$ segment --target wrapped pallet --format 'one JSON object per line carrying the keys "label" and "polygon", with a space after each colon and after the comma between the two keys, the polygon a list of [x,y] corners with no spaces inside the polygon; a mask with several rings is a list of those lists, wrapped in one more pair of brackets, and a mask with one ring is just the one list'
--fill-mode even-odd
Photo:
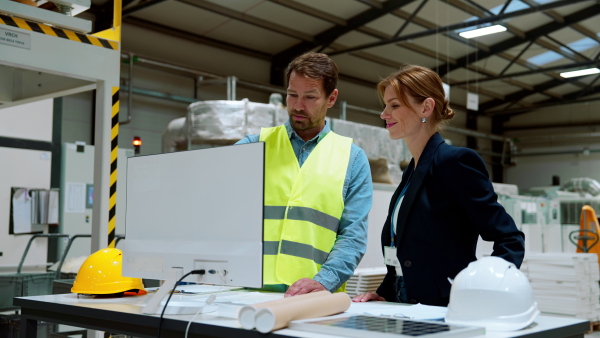
{"label": "wrapped pallet", "polygon": [[252,102],[247,99],[240,100],[221,100],[201,101],[193,103],[188,106],[188,112],[186,117],[171,121],[163,135],[163,152],[171,152],[187,148],[188,140],[195,144],[222,145],[232,144],[249,134],[258,134],[261,127],[269,127],[282,124],[288,119],[287,111],[283,105],[272,98],[270,103],[260,103]]}
{"label": "wrapped pallet", "polygon": [[[232,144],[249,134],[259,134],[261,128],[282,125],[289,119],[286,108],[282,103],[281,95],[276,93],[271,95],[269,103],[260,103],[252,102],[247,99],[237,101],[225,100],[201,101],[192,103],[188,107],[187,116],[171,121],[163,134],[163,152],[171,152],[188,149],[188,144],[211,146],[225,145]],[[373,175],[373,181],[379,183],[398,184],[401,179],[401,172],[400,164],[409,160],[411,156],[403,140],[390,140],[388,131],[384,128],[333,118],[325,118],[333,131],[341,135],[352,138],[357,145],[363,149],[369,158]]]}

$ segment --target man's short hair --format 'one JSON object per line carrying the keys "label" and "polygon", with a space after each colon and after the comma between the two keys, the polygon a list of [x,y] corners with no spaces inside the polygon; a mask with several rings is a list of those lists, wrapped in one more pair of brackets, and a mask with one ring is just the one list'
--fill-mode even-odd
{"label": "man's short hair", "polygon": [[307,52],[307,53],[300,55],[290,62],[286,70],[286,76],[288,83],[292,72],[294,72],[312,79],[322,79],[325,93],[328,96],[336,89],[338,77],[338,69],[336,64],[326,54],[313,52]]}

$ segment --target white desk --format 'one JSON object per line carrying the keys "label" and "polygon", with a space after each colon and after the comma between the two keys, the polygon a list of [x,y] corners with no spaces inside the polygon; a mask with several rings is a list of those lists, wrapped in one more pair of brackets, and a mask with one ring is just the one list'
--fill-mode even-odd
{"label": "white desk", "polygon": [[[115,333],[120,333],[140,337],[157,337],[160,315],[141,315],[141,308],[148,300],[150,296],[141,296],[106,299],[79,299],[74,293],[42,296],[18,297],[14,299],[14,305],[21,307],[20,338],[36,337],[38,320]],[[255,330],[246,330],[240,327],[237,319],[222,317],[212,313],[198,315],[190,327],[188,337],[254,337],[258,338],[275,337],[336,338],[336,336],[284,329],[267,334],[263,334]],[[590,328],[590,322],[586,320],[560,317],[538,316],[534,323],[526,329],[512,332],[488,332],[485,337],[582,337]],[[188,322],[194,315],[164,315],[161,332],[161,337],[183,337]]]}

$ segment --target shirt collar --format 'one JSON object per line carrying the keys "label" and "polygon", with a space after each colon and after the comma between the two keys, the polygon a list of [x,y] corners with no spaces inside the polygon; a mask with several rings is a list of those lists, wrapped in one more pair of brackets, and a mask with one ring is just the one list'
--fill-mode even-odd
{"label": "shirt collar", "polygon": [[[318,134],[312,139],[307,142],[313,141],[316,141],[318,144],[331,130],[330,126],[327,121],[326,119],[325,121],[325,125],[324,127],[319,134]],[[303,139],[295,132],[288,119],[288,121],[286,121],[284,125],[286,128],[288,135],[289,138],[295,137],[301,140]]]}

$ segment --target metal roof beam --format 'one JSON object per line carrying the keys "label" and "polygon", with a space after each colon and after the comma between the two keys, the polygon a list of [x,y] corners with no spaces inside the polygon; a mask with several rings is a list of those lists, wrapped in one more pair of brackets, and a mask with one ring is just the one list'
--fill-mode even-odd
{"label": "metal roof beam", "polygon": [[499,14],[503,14],[510,4],[511,4],[512,0],[507,0],[509,1],[506,1],[503,7],[499,13]]}
{"label": "metal roof beam", "polygon": [[495,14],[490,11],[486,8],[482,6],[471,0],[465,0],[465,1],[484,13],[488,16],[494,16]]}
{"label": "metal roof beam", "polygon": [[[530,112],[536,109],[559,106],[564,105],[568,105],[580,103],[587,103],[596,101],[600,101],[600,98],[581,99],[581,98],[578,99],[579,92],[563,96],[563,98],[559,99],[554,99],[545,101],[526,107],[512,109],[497,111],[487,113],[486,116],[490,116],[494,117],[501,116],[513,116],[525,113]],[[600,93],[600,86],[597,86],[590,89],[586,94],[586,96],[592,95]]]}
{"label": "metal roof beam", "polygon": [[[581,34],[590,38],[600,43],[600,37],[594,32],[581,25],[577,24],[572,24],[568,26]],[[542,13],[544,14],[553,20],[557,21],[562,22],[562,15],[554,11],[546,11]],[[537,3],[533,0],[519,0],[531,6]]]}
{"label": "metal roof beam", "polygon": [[311,16],[315,17],[333,24],[343,26],[347,25],[347,21],[331,14],[330,13],[318,10],[316,8],[305,5],[295,1],[289,0],[269,0],[269,1],[280,5]]}
{"label": "metal roof beam", "polygon": [[347,25],[343,26],[337,25],[315,36],[313,41],[304,41],[275,55],[272,62],[271,75],[271,84],[278,85],[283,85],[284,80],[283,77],[285,68],[291,59],[305,52],[320,46],[331,44],[339,37],[368,23],[389,13],[394,10],[414,1],[415,0],[389,0],[382,3],[380,8],[373,7],[347,20]]}
{"label": "metal roof beam", "polygon": [[423,7],[428,1],[429,0],[422,0],[417,9],[413,11],[410,16],[397,31],[393,36],[392,38],[395,38],[399,36],[401,32],[405,29],[408,24],[412,22],[414,18],[420,11]]}
{"label": "metal roof beam", "polygon": [[207,45],[233,52],[243,54],[263,60],[271,60],[271,56],[269,54],[259,51],[227,43],[191,33],[162,25],[141,19],[135,18],[131,16],[123,19],[123,23],[132,25],[147,29],[151,31],[154,31],[184,40]]}
{"label": "metal roof beam", "polygon": [[353,51],[365,49],[418,38],[436,34],[446,31],[451,31],[476,26],[486,23],[490,23],[502,21],[511,18],[517,17],[536,12],[573,4],[573,0],[561,0],[554,2],[542,5],[513,12],[466,22],[462,22],[446,26],[406,35],[373,43],[370,43],[354,47],[329,53],[330,55],[334,55],[348,53]]}
{"label": "metal roof beam", "polygon": [[356,1],[364,4],[370,7],[380,9],[382,8],[382,4],[378,2],[375,0],[356,0]]}
{"label": "metal roof beam", "polygon": [[[133,6],[129,7],[126,6],[128,5],[123,5],[122,18],[126,17],[139,11],[161,3],[167,0],[149,0],[147,1],[143,1]],[[128,4],[132,2],[132,0],[128,0]]]}
{"label": "metal roof beam", "polygon": [[[591,59],[573,49],[567,45],[555,39],[548,35],[545,35],[544,38],[549,40],[555,44],[559,46],[558,47],[546,42],[542,39],[538,39],[538,43],[548,49],[554,52],[559,54],[568,59],[575,61],[583,61]],[[569,51],[563,50],[563,48]]]}
{"label": "metal roof beam", "polygon": [[[565,17],[565,23],[553,22],[540,26],[525,33],[526,38],[514,37],[497,44],[490,46],[490,52],[484,52],[480,51],[471,53],[457,60],[456,64],[453,64],[446,68],[440,66],[441,70],[440,76],[445,75],[445,70],[451,71],[460,68],[465,67],[473,60],[479,61],[484,58],[497,54],[497,53],[519,45],[563,28],[567,25],[585,20],[600,13],[600,4],[595,4],[568,16]],[[572,1],[567,1],[571,3],[572,5]],[[556,4],[557,2],[552,3]]]}
{"label": "metal roof beam", "polygon": [[278,54],[276,58],[284,56],[290,59],[302,53],[319,46],[326,45],[331,43],[341,36],[389,13],[394,10],[414,1],[415,0],[389,0],[381,4],[382,8],[372,8],[355,16],[347,20],[347,26],[336,26],[321,33],[316,35],[313,43],[301,43],[289,49]]}
{"label": "metal roof beam", "polygon": [[232,10],[226,7],[221,6],[214,3],[202,0],[175,0],[182,3],[183,3],[205,10],[236,20],[263,28],[264,29],[293,37],[300,40],[307,41],[312,41],[313,37],[310,35],[302,33],[299,31],[291,29],[286,26],[280,25],[252,16],[248,15],[244,12],[240,12]]}
{"label": "metal roof beam", "polygon": [[[548,34],[553,31],[559,30],[572,23],[581,21],[596,15],[600,12],[600,4],[596,4],[572,14],[565,17],[564,23],[552,22],[534,29],[525,33],[527,40],[516,37],[497,44],[490,47],[491,52],[487,53],[484,52],[472,53],[462,58],[457,60],[456,64],[451,65],[445,68],[441,67],[441,72],[448,69],[451,70],[461,67],[466,67],[474,57],[479,56],[479,60],[492,55],[496,53],[521,44],[525,41],[535,39],[540,36]],[[481,104],[477,113],[487,115],[486,111],[498,106],[504,105],[508,101],[515,103],[526,97],[563,84],[569,82],[578,81],[575,77],[574,79],[556,79],[534,86],[534,90],[523,90],[509,95],[503,100],[494,100]]]}
{"label": "metal roof beam", "polygon": [[507,78],[511,78],[531,75],[541,73],[551,72],[555,72],[561,70],[565,70],[573,68],[584,67],[588,67],[600,65],[600,60],[594,60],[592,61],[588,61],[576,63],[566,64],[561,65],[552,67],[542,68],[534,70],[527,71],[495,76],[489,78],[473,80],[468,82],[467,81],[455,82],[450,83],[450,85],[455,86],[465,85],[465,84],[474,82],[475,81],[480,83],[499,80]]}
{"label": "metal roof beam", "polygon": [[499,73],[500,76],[504,75],[504,74],[516,61],[520,59],[520,58],[531,46],[535,41],[536,40],[531,40],[519,53],[519,54],[514,57],[514,58],[510,60],[509,64]]}

